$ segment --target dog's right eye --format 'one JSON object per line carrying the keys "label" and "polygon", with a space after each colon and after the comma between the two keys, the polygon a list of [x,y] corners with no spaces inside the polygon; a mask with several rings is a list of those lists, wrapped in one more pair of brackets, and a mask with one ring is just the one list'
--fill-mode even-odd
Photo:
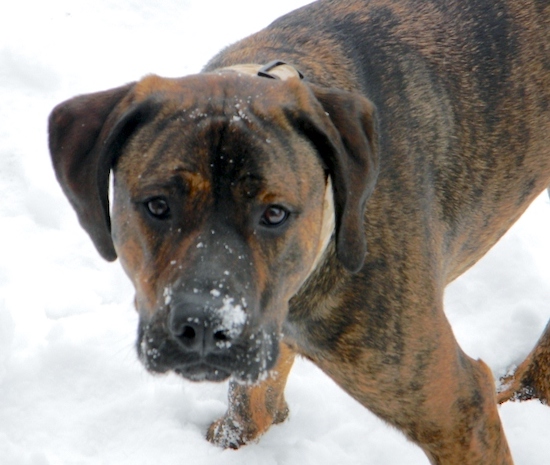
{"label": "dog's right eye", "polygon": [[166,219],[170,217],[170,208],[166,199],[162,197],[155,197],[150,199],[145,202],[145,206],[149,214],[153,217],[157,219]]}

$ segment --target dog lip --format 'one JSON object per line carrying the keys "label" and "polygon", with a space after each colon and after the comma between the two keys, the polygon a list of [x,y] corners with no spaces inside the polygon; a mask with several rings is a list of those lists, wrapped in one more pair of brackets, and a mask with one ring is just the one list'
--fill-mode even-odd
{"label": "dog lip", "polygon": [[197,363],[192,363],[176,367],[172,370],[179,375],[189,380],[198,382],[205,381],[221,382],[227,379],[231,376],[231,372],[205,362],[199,362]]}

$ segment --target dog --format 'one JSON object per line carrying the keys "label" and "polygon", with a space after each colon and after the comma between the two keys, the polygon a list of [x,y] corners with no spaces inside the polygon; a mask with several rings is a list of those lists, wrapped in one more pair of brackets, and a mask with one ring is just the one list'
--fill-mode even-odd
{"label": "dog", "polygon": [[[283,390],[296,353],[311,360],[355,399],[416,443],[434,464],[510,464],[512,460],[497,410],[497,401],[532,398],[550,400],[550,325],[535,347],[497,395],[492,374],[484,362],[470,358],[459,348],[443,310],[444,287],[476,263],[550,183],[550,4],[544,0],[320,0],[280,18],[265,29],[219,52],[198,75],[167,79],[152,75],[118,88],[76,97],[57,106],[49,117],[49,146],[57,179],[100,254],[109,261],[118,258],[136,290],[135,303],[140,319],[136,352],[147,369],[155,374],[173,371],[194,382],[230,380],[228,413],[208,428],[207,439],[220,446],[236,448],[259,438],[272,424],[284,421],[289,413]],[[112,207],[109,200],[109,173],[113,174]]]}

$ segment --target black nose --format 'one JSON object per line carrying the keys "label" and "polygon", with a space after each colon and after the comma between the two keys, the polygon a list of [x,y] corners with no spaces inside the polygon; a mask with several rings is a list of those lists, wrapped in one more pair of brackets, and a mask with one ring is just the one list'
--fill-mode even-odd
{"label": "black nose", "polygon": [[172,305],[169,318],[169,329],[172,336],[180,345],[183,349],[204,355],[216,351],[222,351],[230,347],[233,339],[236,334],[235,328],[227,327],[223,322],[218,310],[223,304],[216,305],[216,302],[191,295],[181,299]]}

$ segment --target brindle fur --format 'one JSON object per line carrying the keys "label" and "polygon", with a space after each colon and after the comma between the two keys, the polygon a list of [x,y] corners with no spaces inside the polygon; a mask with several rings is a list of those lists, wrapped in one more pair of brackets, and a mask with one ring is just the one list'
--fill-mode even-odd
{"label": "brindle fur", "polygon": [[[205,67],[205,74],[179,79],[148,77],[136,84],[76,98],[57,106],[50,119],[50,145],[57,177],[103,257],[112,260],[119,256],[136,289],[136,304],[141,318],[138,351],[149,370],[159,372],[173,369],[192,379],[223,379],[232,374],[229,412],[209,429],[208,440],[225,447],[237,447],[254,439],[288,415],[283,390],[295,352],[312,360],[353,397],[420,446],[434,464],[506,464],[513,463],[498,415],[493,378],[485,363],[469,358],[459,347],[443,311],[443,288],[479,260],[519,217],[535,197],[550,184],[550,5],[547,0],[352,0],[334,1],[322,0],[282,17],[264,30],[224,50]],[[220,304],[208,291],[215,285],[241,299],[248,318],[229,350],[216,354],[217,371],[204,365],[194,371],[184,365],[189,355],[169,333],[178,309],[191,303],[196,289],[205,309]],[[508,382],[498,401],[537,397],[546,404],[550,398],[550,330],[548,325],[536,347]],[[240,63],[266,63],[279,58],[301,70],[306,80],[277,81],[215,70]],[[314,272],[309,272],[319,241],[326,171],[333,181],[336,219],[335,237]],[[271,234],[257,227],[259,207],[285,201],[299,210],[284,232]],[[143,202],[160,191],[177,200],[170,222],[153,222],[143,213]],[[107,198],[108,172],[113,167],[115,180],[112,233]]]}

